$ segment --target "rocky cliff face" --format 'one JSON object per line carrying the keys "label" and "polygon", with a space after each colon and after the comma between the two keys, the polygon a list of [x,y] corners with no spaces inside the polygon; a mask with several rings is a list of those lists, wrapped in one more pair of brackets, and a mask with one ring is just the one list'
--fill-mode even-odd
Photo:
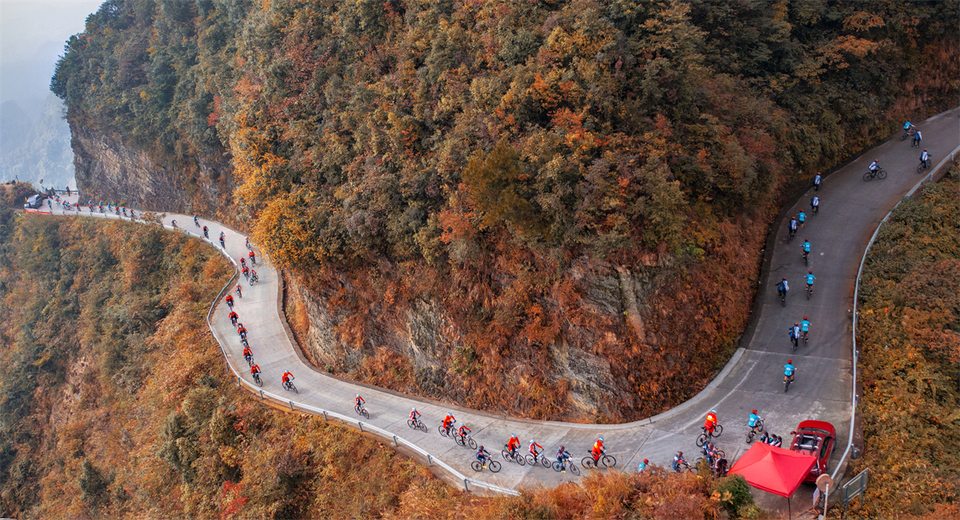
{"label": "rocky cliff face", "polygon": [[230,204],[232,187],[229,178],[230,165],[228,156],[212,157],[195,157],[187,164],[174,168],[166,162],[156,160],[149,152],[130,148],[120,140],[102,131],[71,121],[71,128],[77,186],[84,197],[118,203],[153,211],[172,211],[213,215]]}

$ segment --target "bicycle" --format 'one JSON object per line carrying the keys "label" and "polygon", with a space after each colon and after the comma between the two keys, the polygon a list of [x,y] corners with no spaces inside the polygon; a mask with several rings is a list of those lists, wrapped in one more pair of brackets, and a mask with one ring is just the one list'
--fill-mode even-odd
{"label": "bicycle", "polygon": [[298,394],[298,390],[292,381],[288,381],[282,383],[283,388],[288,391],[293,391]]}
{"label": "bicycle", "polygon": [[756,422],[754,427],[747,433],[746,440],[747,445],[752,442],[757,433],[764,433],[764,422],[763,418],[759,418]]}
{"label": "bicycle", "polygon": [[789,386],[793,381],[793,377],[791,376],[786,376],[785,374],[784,379],[784,392],[786,393],[788,390]]}
{"label": "bicycle", "polygon": [[250,356],[244,356],[245,361],[249,362],[248,363],[248,367],[252,367],[254,363],[253,357],[252,355]]}
{"label": "bicycle", "polygon": [[927,162],[921,160],[916,170],[918,174],[923,172],[928,167]]}
{"label": "bicycle", "polygon": [[450,431],[453,427],[454,422],[448,427],[444,427],[443,424],[439,425],[438,426],[438,432],[442,435],[440,436],[449,437],[450,435]]}
{"label": "bicycle", "polygon": [[802,255],[804,261],[804,265],[807,266],[808,265],[808,261],[809,253],[808,251],[804,251],[803,250]]}
{"label": "bicycle", "polygon": [[813,287],[811,284],[807,284],[806,287],[806,296],[808,300],[809,300],[813,292]]}
{"label": "bicycle", "polygon": [[911,146],[914,147],[919,147],[920,145],[921,139],[918,139],[916,135],[915,135],[913,140],[912,141]]}
{"label": "bicycle", "polygon": [[875,178],[882,179],[886,178],[887,174],[885,170],[879,168],[876,170],[868,170],[863,176],[863,181],[869,181]]}
{"label": "bicycle", "polygon": [[259,276],[256,274],[251,274],[249,280],[249,285],[252,286],[259,281]]}
{"label": "bicycle", "polygon": [[415,430],[419,430],[426,434],[427,431],[427,426],[423,422],[418,419],[408,419],[407,424],[410,428]]}
{"label": "bicycle", "polygon": [[714,438],[719,437],[722,433],[723,429],[722,425],[718,424],[714,427],[714,432],[708,434],[706,427],[701,427],[702,431],[700,435],[696,440],[696,445],[701,448],[706,442],[710,438]]}
{"label": "bicycle", "polygon": [[794,229],[788,228],[788,243],[791,242],[794,237],[796,233],[796,230]]}
{"label": "bicycle", "polygon": [[260,377],[259,373],[256,373],[252,375],[253,379],[257,385],[262,387],[263,385],[261,377]]}
{"label": "bicycle", "polygon": [[688,472],[692,472],[697,473],[697,467],[695,466],[691,467],[685,460],[679,462],[674,465],[674,471],[678,473]]}
{"label": "bicycle", "polygon": [[463,435],[457,433],[454,435],[454,439],[457,444],[464,447],[468,447],[472,449],[476,449],[477,445],[476,441],[471,437],[470,433]]}
{"label": "bicycle", "polygon": [[799,337],[798,336],[794,336],[792,332],[791,331],[790,336],[792,344],[792,351],[794,352],[797,350],[798,346]]}
{"label": "bicycle", "polygon": [[801,334],[803,341],[803,343],[805,347],[807,346],[808,338],[809,331],[803,331]]}
{"label": "bicycle", "polygon": [[355,410],[358,414],[358,415],[362,416],[367,419],[371,418],[370,417],[370,414],[365,409],[364,405],[360,404],[356,404],[358,405],[355,405]]}
{"label": "bicycle", "polygon": [[572,460],[567,459],[563,465],[558,461],[553,461],[552,465],[553,469],[557,472],[561,472],[564,468],[564,466],[571,471],[574,475],[579,475],[580,472],[578,467],[576,465]]}
{"label": "bicycle", "polygon": [[520,451],[512,452],[507,449],[507,445],[504,445],[504,449],[502,450],[501,454],[506,461],[515,461],[518,465],[523,466],[525,465],[525,461],[523,455],[518,452]]}
{"label": "bicycle", "polygon": [[615,467],[617,462],[615,456],[603,454],[596,462],[592,456],[593,455],[584,457],[581,462],[582,466],[587,469],[594,468],[598,469],[601,464],[606,468]]}
{"label": "bicycle", "polygon": [[787,292],[781,288],[778,288],[778,292],[781,303],[784,308],[785,306],[785,300]]}
{"label": "bicycle", "polygon": [[496,473],[500,471],[502,466],[499,462],[488,458],[487,464],[482,464],[479,460],[475,460],[471,462],[471,468],[478,472],[485,468],[489,468],[491,472]]}
{"label": "bicycle", "polygon": [[915,134],[916,128],[911,126],[910,130],[905,130],[903,134],[901,136],[901,141],[903,141],[910,137],[911,137]]}
{"label": "bicycle", "polygon": [[551,461],[541,453],[537,452],[536,454],[532,453],[528,453],[526,456],[526,463],[532,466],[536,466],[539,462],[544,467],[548,468],[551,467]]}

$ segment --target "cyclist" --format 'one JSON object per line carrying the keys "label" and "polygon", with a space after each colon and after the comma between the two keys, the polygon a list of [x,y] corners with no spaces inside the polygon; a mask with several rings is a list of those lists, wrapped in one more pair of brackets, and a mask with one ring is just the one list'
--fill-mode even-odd
{"label": "cyclist", "polygon": [[649,460],[648,459],[644,459],[638,466],[637,468],[637,472],[640,473],[644,471],[649,464]]}
{"label": "cyclist", "polygon": [[876,173],[880,168],[878,161],[878,159],[876,159],[869,165],[868,169],[871,173],[875,175]]}
{"label": "cyclist", "polygon": [[774,435],[771,437],[773,437],[772,441],[770,444],[775,447],[782,447],[782,438],[778,435]]}
{"label": "cyclist", "polygon": [[802,229],[806,218],[806,214],[801,210],[800,210],[797,216],[797,217],[799,224],[800,229]]}
{"label": "cyclist", "polygon": [[248,267],[244,265],[242,268],[242,275],[249,279],[250,271]]}
{"label": "cyclist", "polygon": [[819,209],[820,199],[819,197],[815,195],[811,199],[810,203],[813,214],[817,214]]}
{"label": "cyclist", "polygon": [[258,277],[256,272],[254,269],[250,269],[250,276],[254,281],[258,281]]}
{"label": "cyclist", "polygon": [[605,452],[604,445],[604,437],[599,437],[595,443],[592,449],[592,456],[596,465],[600,458]]}
{"label": "cyclist", "polygon": [[226,304],[227,302],[228,307],[232,309],[234,304],[234,299],[232,295],[228,294],[225,299]]}
{"label": "cyclist", "polygon": [[239,283],[236,287],[235,291],[238,295],[238,296],[242,298],[242,289],[240,284]]}
{"label": "cyclist", "polygon": [[409,418],[416,423],[419,423],[421,414],[417,410],[415,407],[411,410]]}
{"label": "cyclist", "polygon": [[563,445],[561,445],[558,450],[557,455],[557,460],[561,466],[561,472],[565,474],[565,466],[567,461],[570,461],[571,457],[570,453],[567,451]]}
{"label": "cyclist", "polygon": [[198,227],[200,226],[198,217],[196,214],[193,216],[193,220],[196,226]]}
{"label": "cyclist", "polygon": [[245,360],[249,363],[250,363],[252,356],[252,352],[248,345],[246,346],[243,351],[243,356]]}
{"label": "cyclist", "polygon": [[914,126],[910,120],[908,119],[905,123],[903,127],[904,131],[906,132],[910,132],[914,127]]}
{"label": "cyclist", "polygon": [[757,410],[753,409],[748,419],[748,425],[751,429],[751,433],[756,433],[762,419],[758,414]]}
{"label": "cyclist", "polygon": [[288,388],[290,384],[295,379],[291,372],[287,371],[285,371],[282,376],[282,384],[284,388]]}
{"label": "cyclist", "polygon": [[543,446],[539,445],[534,439],[530,439],[529,452],[533,455],[536,460],[543,450]]}
{"label": "cyclist", "polygon": [[818,191],[820,187],[822,180],[822,176],[820,172],[816,173],[813,180],[813,184],[815,191]]}
{"label": "cyclist", "polygon": [[219,234],[219,239],[221,246],[221,247],[225,247],[225,233],[221,231],[220,236]]}
{"label": "cyclist", "polygon": [[252,265],[256,265],[256,257],[255,252],[251,250],[248,255]]}
{"label": "cyclist", "polygon": [[798,369],[792,364],[792,360],[788,359],[787,363],[784,366],[784,379],[785,383],[788,379],[792,383],[794,380],[794,372]]}
{"label": "cyclist", "polygon": [[255,363],[251,366],[251,376],[255,376],[259,375],[261,371],[259,365]]}
{"label": "cyclist", "polygon": [[448,434],[450,429],[456,420],[452,413],[448,413],[444,419],[442,423],[444,430],[446,430]]}
{"label": "cyclist", "polygon": [[807,275],[806,276],[806,285],[808,290],[812,295],[813,291],[813,287],[814,281],[816,277],[815,276],[812,272],[812,270],[809,270]]}
{"label": "cyclist", "polygon": [[171,222],[173,230],[174,229],[178,229],[177,221],[175,219]]}
{"label": "cyclist", "polygon": [[672,464],[674,471],[679,472],[682,464],[687,464],[683,457],[682,451],[678,451],[676,455],[674,456]]}
{"label": "cyclist", "polygon": [[355,399],[355,406],[359,408],[360,409],[362,409],[365,403],[365,400],[359,395],[361,394],[356,394]]}
{"label": "cyclist", "polygon": [[250,241],[249,242],[249,237],[246,237],[245,240],[245,245],[248,249],[251,248]]}
{"label": "cyclist", "polygon": [[801,328],[802,333],[805,340],[807,340],[808,336],[809,328],[811,324],[808,320],[807,316],[804,316],[802,321],[800,322]]}
{"label": "cyclist", "polygon": [[798,228],[798,223],[797,219],[794,215],[788,223],[788,228],[790,237],[792,238],[796,232]]}
{"label": "cyclist", "polygon": [[777,285],[778,294],[781,298],[785,298],[789,290],[788,282],[786,277],[782,277],[782,279]]}
{"label": "cyclist", "polygon": [[242,323],[238,323],[238,326],[237,330],[238,334],[241,338],[246,339],[247,331],[245,327]]}
{"label": "cyclist", "polygon": [[202,229],[203,229],[203,233],[205,238],[209,238],[208,231],[209,233],[209,229],[205,224]]}
{"label": "cyclist", "polygon": [[802,242],[801,247],[803,251],[803,256],[805,259],[808,258],[812,246],[808,239],[805,239],[803,243]]}
{"label": "cyclist", "polygon": [[709,440],[703,444],[702,449],[704,456],[711,467],[714,465],[716,454],[716,449],[713,443]]}
{"label": "cyclist", "polygon": [[517,434],[514,433],[509,439],[507,444],[507,448],[511,455],[516,456],[518,448],[521,446]]}
{"label": "cyclist", "polygon": [[471,429],[464,424],[460,424],[462,425],[458,428],[457,433],[460,437],[462,439],[465,441],[467,437],[470,433]]}
{"label": "cyclist", "polygon": [[914,134],[913,143],[914,146],[919,146],[919,144],[922,140],[922,138],[921,131],[917,130],[916,130]]}
{"label": "cyclist", "polygon": [[799,322],[795,322],[794,326],[790,327],[790,338],[796,348],[800,335],[800,326]]}
{"label": "cyclist", "polygon": [[244,258],[242,256],[239,261],[239,262],[242,267],[246,267],[246,262]]}
{"label": "cyclist", "polygon": [[920,157],[920,160],[923,165],[924,169],[928,167],[928,160],[930,159],[930,155],[925,147]]}
{"label": "cyclist", "polygon": [[231,310],[231,311],[228,315],[228,317],[231,321],[232,325],[236,325],[238,320],[238,316],[236,312]]}
{"label": "cyclist", "polygon": [[485,450],[484,446],[480,445],[478,449],[476,455],[476,459],[482,463],[484,468],[486,468],[486,462],[490,457],[490,453]]}
{"label": "cyclist", "polygon": [[712,409],[706,416],[704,425],[704,429],[712,436],[716,426],[718,422],[717,419],[717,413],[716,409]]}

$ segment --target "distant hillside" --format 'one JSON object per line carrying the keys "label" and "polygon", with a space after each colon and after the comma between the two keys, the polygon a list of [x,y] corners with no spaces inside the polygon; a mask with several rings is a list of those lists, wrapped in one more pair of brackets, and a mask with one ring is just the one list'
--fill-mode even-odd
{"label": "distant hillside", "polygon": [[64,118],[64,105],[55,95],[47,93],[46,103],[37,118],[32,118],[13,101],[0,105],[0,171],[0,180],[18,180],[32,183],[39,187],[41,182],[48,187],[52,186],[62,189],[69,184],[75,187],[73,157],[70,141],[70,133],[69,126]]}
{"label": "distant hillside", "polygon": [[392,388],[481,408],[536,417],[609,420],[644,417],[675,405],[696,392],[732,352],[749,316],[764,237],[780,203],[820,169],[844,160],[903,124],[942,110],[958,100],[960,43],[957,2],[682,2],[597,1],[449,2],[388,0],[262,2],[110,0],[88,20],[87,31],[71,39],[50,86],[67,104],[80,186],[94,197],[209,214],[247,228],[289,275],[285,305],[306,356],[325,369]]}

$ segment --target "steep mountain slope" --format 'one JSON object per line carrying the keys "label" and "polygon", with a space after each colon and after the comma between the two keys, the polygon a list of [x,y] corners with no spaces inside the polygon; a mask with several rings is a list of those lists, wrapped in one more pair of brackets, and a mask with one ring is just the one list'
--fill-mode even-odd
{"label": "steep mountain slope", "polygon": [[95,197],[212,214],[245,227],[289,273],[287,308],[306,354],[320,366],[392,388],[532,417],[614,420],[646,416],[685,400],[725,360],[747,322],[764,235],[779,203],[820,166],[840,161],[910,117],[931,113],[956,100],[958,41],[955,3],[715,2],[465,2],[165,2],[112,0],[91,16],[86,32],[71,39],[51,86],[66,101],[74,135],[79,186]]}

